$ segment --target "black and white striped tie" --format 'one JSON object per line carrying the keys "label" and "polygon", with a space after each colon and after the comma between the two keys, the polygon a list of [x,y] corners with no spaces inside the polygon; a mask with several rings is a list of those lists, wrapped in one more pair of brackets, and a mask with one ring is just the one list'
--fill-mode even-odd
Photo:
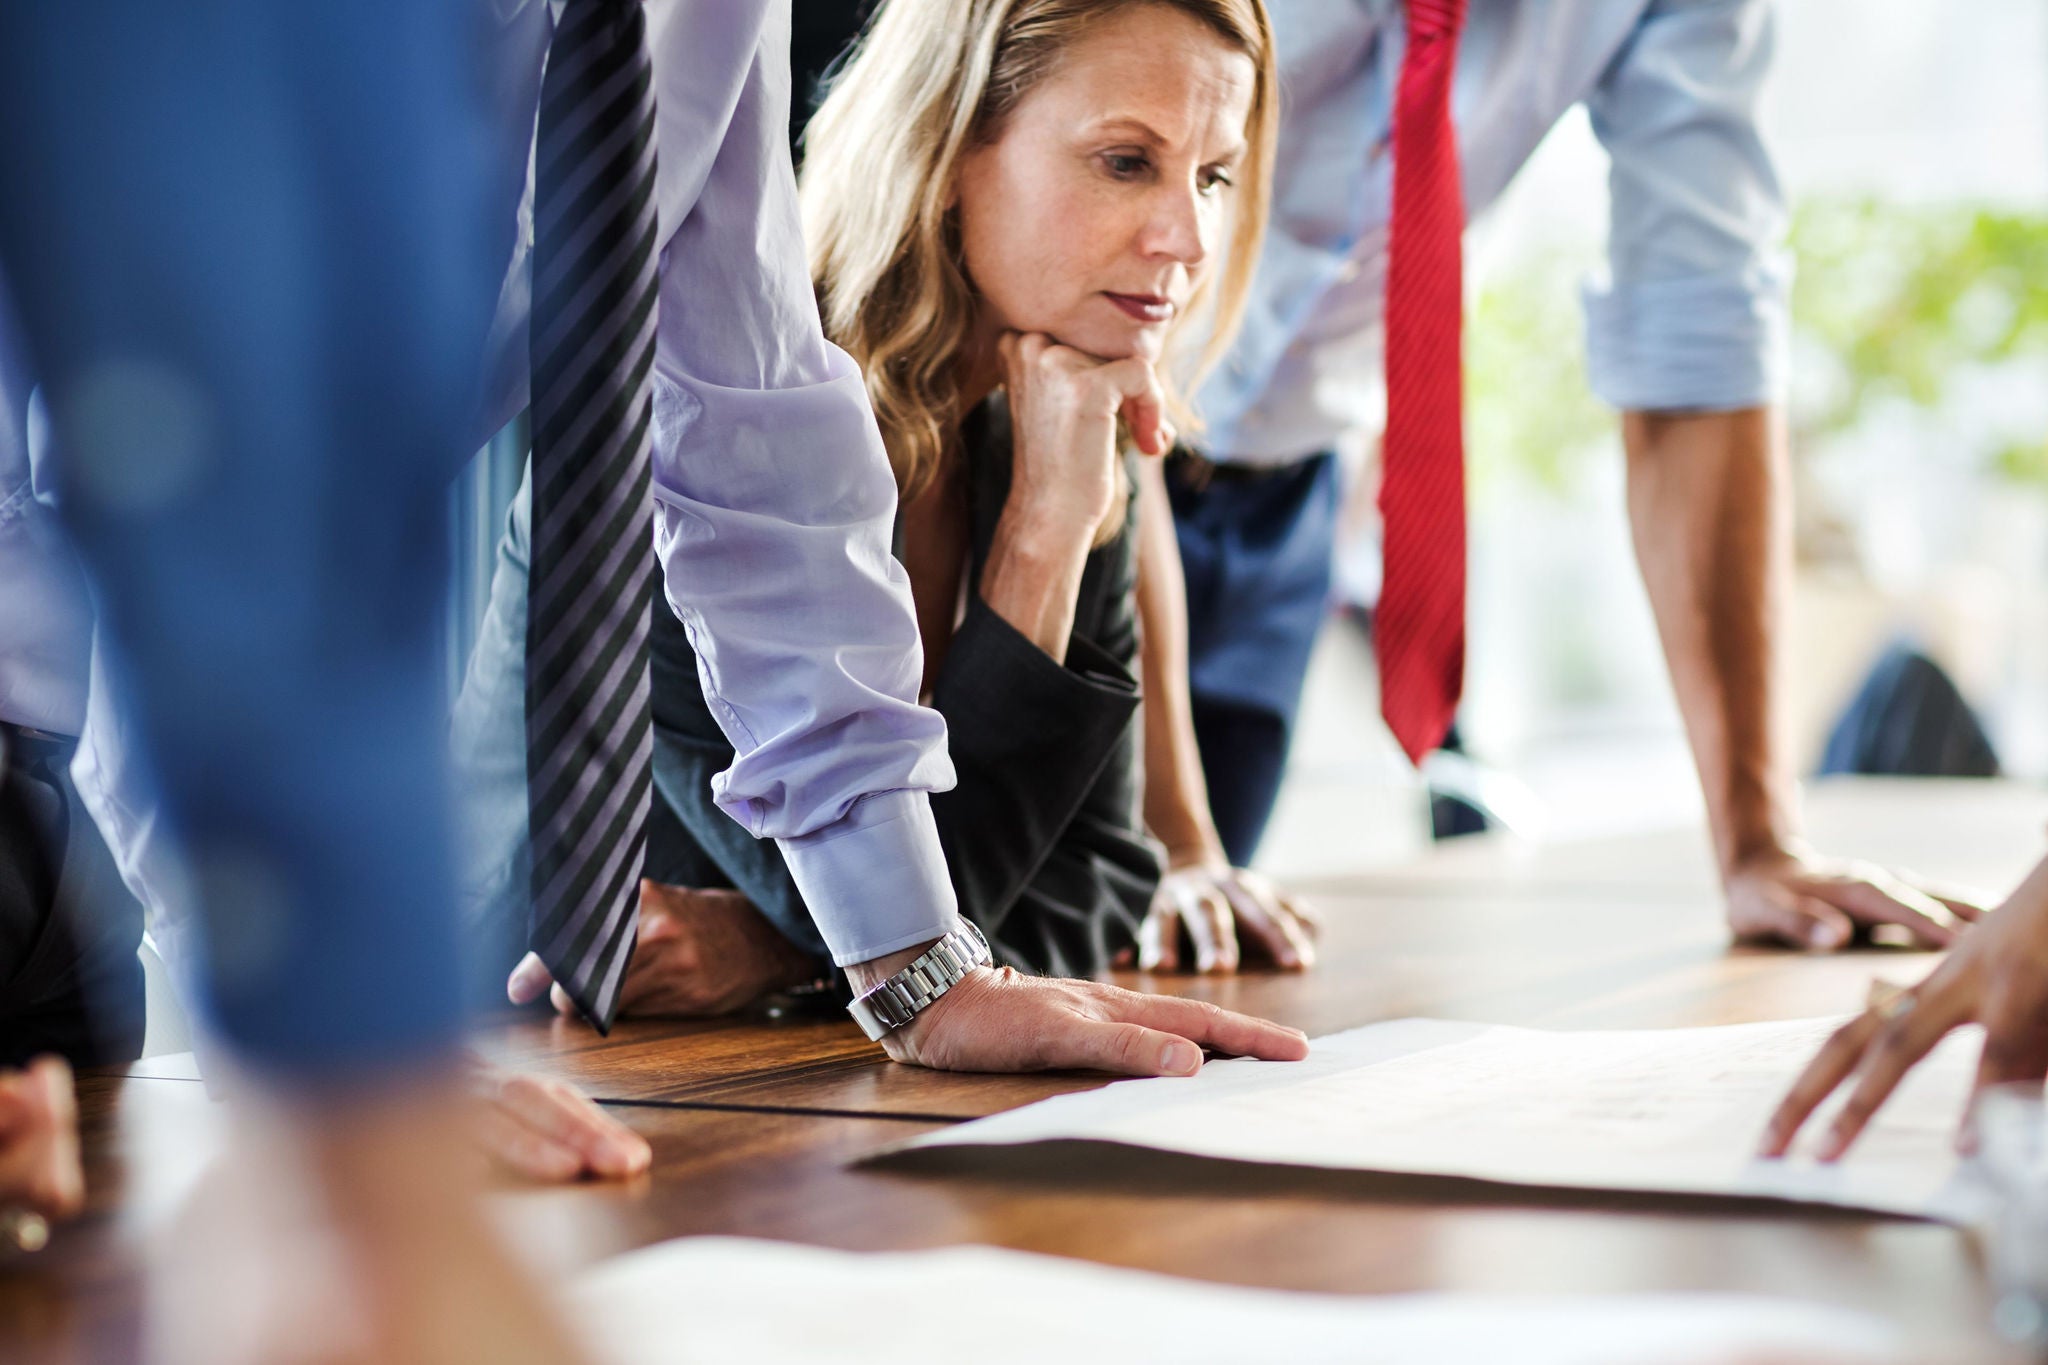
{"label": "black and white striped tie", "polygon": [[656,324],[655,110],[640,0],[567,0],[546,61],[536,143],[530,332],[533,493],[526,689],[529,800],[533,851],[530,945],[591,1022],[609,1031],[636,930],[650,786],[651,741],[647,642],[650,604],[649,383]]}

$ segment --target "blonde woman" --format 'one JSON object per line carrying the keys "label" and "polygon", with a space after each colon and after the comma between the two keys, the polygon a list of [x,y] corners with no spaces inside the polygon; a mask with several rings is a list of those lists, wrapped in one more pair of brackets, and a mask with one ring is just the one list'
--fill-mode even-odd
{"label": "blonde woman", "polygon": [[[948,5],[890,0],[811,127],[804,193],[806,225],[828,333],[862,363],[906,501],[906,544],[945,493],[927,482],[945,469],[946,430],[989,383],[989,340],[1003,331],[1044,336],[1073,358],[1142,363],[1158,375],[1174,419],[1189,425],[1175,394],[1221,353],[1241,312],[1265,218],[1277,93],[1262,65],[1272,45],[1257,3]],[[1145,822],[1166,845],[1170,872],[1144,926],[1145,966],[1179,966],[1183,917],[1198,969],[1233,969],[1239,940],[1284,967],[1313,961],[1313,922],[1256,877],[1230,869],[1210,817],[1188,709],[1180,573],[1158,465],[1147,462],[1136,516],[1145,698]],[[1240,128],[1221,116],[1217,135],[1242,144],[1234,165],[1187,161],[1180,180],[1116,115],[1140,102],[1194,99],[1214,77],[1200,62],[1227,52],[1253,70],[1252,104]],[[1169,278],[1155,268],[1176,250],[1174,221],[1200,239],[1180,266],[1187,298],[1156,299],[1165,315],[1127,320],[1131,297],[1116,298],[1118,279]],[[1005,398],[1020,410],[1067,385],[1033,381],[1011,364],[1001,378]],[[935,618],[910,560],[928,655],[947,624]],[[959,80],[943,97],[927,97],[950,62]],[[940,36],[960,19],[959,32],[969,47]],[[1036,452],[1027,435],[1019,454],[1029,463]],[[1081,91],[1084,71],[1100,88]],[[991,165],[1010,178],[991,184]]]}

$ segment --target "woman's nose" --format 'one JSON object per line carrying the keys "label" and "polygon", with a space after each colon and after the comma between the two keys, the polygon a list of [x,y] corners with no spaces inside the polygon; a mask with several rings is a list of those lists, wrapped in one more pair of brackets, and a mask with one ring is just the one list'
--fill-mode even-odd
{"label": "woman's nose", "polygon": [[1168,258],[1192,270],[1208,256],[1210,227],[1203,197],[1192,187],[1172,187],[1163,190],[1147,224],[1144,245],[1146,254]]}

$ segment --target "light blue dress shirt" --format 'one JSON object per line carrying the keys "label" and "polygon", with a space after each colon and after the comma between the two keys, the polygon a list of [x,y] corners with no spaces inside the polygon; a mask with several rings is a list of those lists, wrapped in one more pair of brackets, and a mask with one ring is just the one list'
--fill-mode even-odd
{"label": "light blue dress shirt", "polygon": [[[1608,268],[1584,290],[1590,386],[1602,399],[1622,409],[1736,409],[1777,399],[1787,370],[1789,262],[1780,245],[1785,219],[1782,194],[1756,124],[1758,92],[1773,51],[1770,0],[1470,0],[1452,92],[1468,219],[1486,212],[1558,119],[1581,102],[1611,159]],[[1383,425],[1382,318],[1391,187],[1391,115],[1404,49],[1404,10],[1397,0],[1275,0],[1270,9],[1284,91],[1273,213],[1245,324],[1231,353],[1200,392],[1204,451],[1219,460],[1257,464],[1296,460]]]}

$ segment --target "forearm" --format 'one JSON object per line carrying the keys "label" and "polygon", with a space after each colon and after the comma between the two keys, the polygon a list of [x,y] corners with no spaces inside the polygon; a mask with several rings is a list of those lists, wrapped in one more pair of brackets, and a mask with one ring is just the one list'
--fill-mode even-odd
{"label": "forearm", "polygon": [[1063,664],[1073,627],[1076,600],[1088,550],[1088,528],[1075,529],[1074,520],[1013,496],[998,521],[981,579],[980,595],[990,608],[1055,661]]}
{"label": "forearm", "polygon": [[1717,854],[1724,873],[1747,859],[1784,848],[1794,835],[1792,783],[1780,712],[1778,648],[1788,607],[1791,567],[1791,516],[1788,458],[1782,415],[1770,407],[1711,413],[1628,413],[1624,420],[1630,515],[1637,554],[1701,781]]}
{"label": "forearm", "polygon": [[1152,460],[1142,466],[1139,506],[1139,563],[1137,579],[1144,727],[1144,818],[1147,828],[1165,845],[1170,866],[1223,860],[1221,843],[1210,812],[1206,782],[1195,737],[1189,684],[1185,584],[1161,464]]}

